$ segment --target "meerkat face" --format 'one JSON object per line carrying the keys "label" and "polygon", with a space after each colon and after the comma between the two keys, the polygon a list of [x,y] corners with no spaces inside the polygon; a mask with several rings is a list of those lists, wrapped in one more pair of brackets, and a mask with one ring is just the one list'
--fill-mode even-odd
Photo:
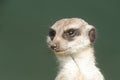
{"label": "meerkat face", "polygon": [[68,19],[62,19],[58,21],[50,28],[47,39],[48,46],[57,54],[59,55],[60,54],[70,54],[77,53],[77,52],[86,48],[92,44],[94,42],[95,38],[95,28],[83,20],[78,18],[70,18]]}

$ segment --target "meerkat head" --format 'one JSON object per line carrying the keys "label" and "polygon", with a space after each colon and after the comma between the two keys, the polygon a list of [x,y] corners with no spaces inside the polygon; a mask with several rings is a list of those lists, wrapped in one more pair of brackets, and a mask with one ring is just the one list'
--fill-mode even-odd
{"label": "meerkat head", "polygon": [[55,52],[55,54],[59,55],[62,54],[62,55],[64,54],[69,55],[67,54],[72,54],[77,53],[77,52],[87,48],[91,46],[91,43],[92,45],[95,39],[95,27],[94,27],[83,20],[78,18],[68,18],[66,19],[62,19],[58,21],[50,28],[47,39],[48,46]]}

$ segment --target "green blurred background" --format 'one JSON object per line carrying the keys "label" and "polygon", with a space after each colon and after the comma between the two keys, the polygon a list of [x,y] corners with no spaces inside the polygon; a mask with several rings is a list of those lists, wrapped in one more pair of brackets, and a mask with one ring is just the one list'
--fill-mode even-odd
{"label": "green blurred background", "polygon": [[56,61],[54,54],[48,49],[46,42],[46,37],[49,27],[57,20],[62,18],[71,17],[78,17],[82,18],[92,25],[96,26],[98,36],[95,45],[95,47],[98,65],[101,69],[102,72],[107,80],[120,80],[120,50],[119,46],[120,36],[119,38],[120,30],[120,24],[119,26],[120,20],[120,1],[118,0],[0,0],[0,80],[54,80],[55,77],[57,72],[57,68]]}

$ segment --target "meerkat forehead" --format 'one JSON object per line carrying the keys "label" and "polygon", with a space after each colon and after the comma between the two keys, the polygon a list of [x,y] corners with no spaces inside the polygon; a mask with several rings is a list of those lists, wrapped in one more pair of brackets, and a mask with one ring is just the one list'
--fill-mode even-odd
{"label": "meerkat forehead", "polygon": [[62,19],[58,21],[56,21],[56,22],[51,28],[55,29],[56,30],[66,30],[70,28],[79,28],[83,26],[83,25],[87,25],[87,21],[86,23],[83,19],[77,18],[64,18],[66,19]]}

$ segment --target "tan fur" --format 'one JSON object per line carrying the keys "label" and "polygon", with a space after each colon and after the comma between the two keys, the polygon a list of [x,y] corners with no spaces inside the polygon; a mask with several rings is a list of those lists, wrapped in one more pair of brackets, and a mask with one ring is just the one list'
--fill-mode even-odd
{"label": "tan fur", "polygon": [[[94,49],[92,45],[90,44],[94,44],[90,42],[89,37],[89,32],[92,28],[96,28],[94,26],[90,25],[82,19],[78,18],[65,18],[67,19],[62,19],[56,22],[51,28],[55,30],[56,32],[56,34],[53,40],[52,41],[48,35],[47,41],[49,46],[50,46],[56,43],[59,43],[59,50],[61,51],[57,52],[56,50],[53,50],[56,56],[59,63],[59,69],[58,74],[55,80],[104,80],[104,78],[99,69],[96,67],[95,62]],[[62,34],[67,30],[71,28],[78,29],[79,29],[81,33],[79,36],[75,36],[73,40],[71,41],[65,40],[62,36]]]}

